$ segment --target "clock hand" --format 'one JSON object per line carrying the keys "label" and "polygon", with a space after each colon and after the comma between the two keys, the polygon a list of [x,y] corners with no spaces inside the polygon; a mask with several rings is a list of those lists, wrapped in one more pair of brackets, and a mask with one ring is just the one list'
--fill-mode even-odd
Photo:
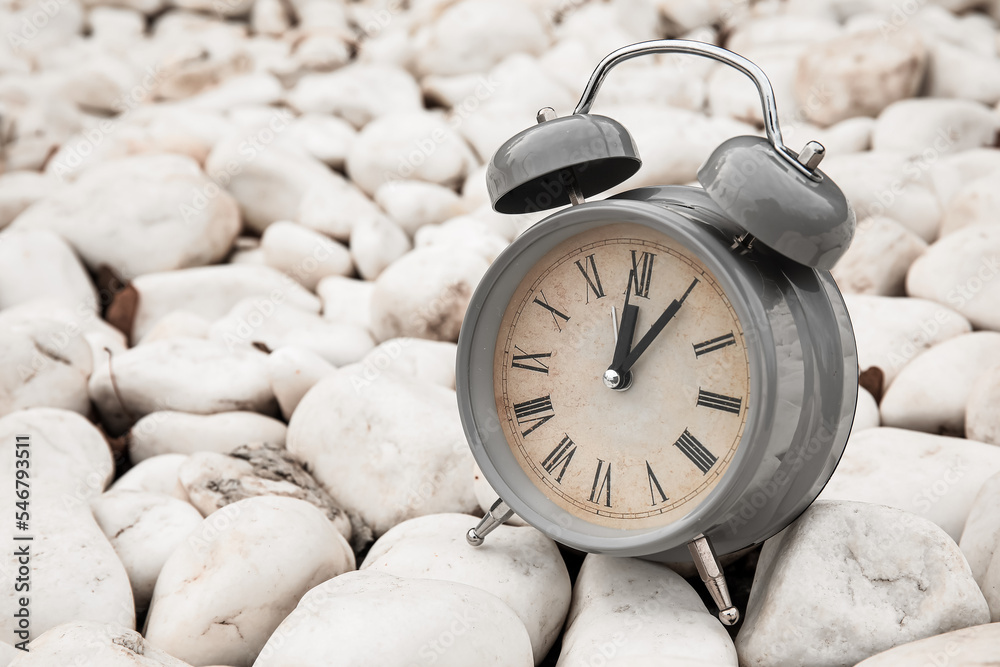
{"label": "clock hand", "polygon": [[[639,310],[638,306],[630,305],[630,294],[634,276],[634,270],[629,275],[621,321],[616,333],[616,343],[612,363],[608,370],[604,375],[604,384],[612,389],[625,390],[631,383],[631,377],[623,373],[617,373],[614,369],[621,365],[630,351]],[[611,314],[614,320],[614,308]]]}
{"label": "clock hand", "polygon": [[613,365],[611,369],[622,376],[629,371],[653,341],[676,314],[688,296],[699,281],[696,277],[681,297],[671,303],[654,323],[649,330],[631,350],[620,365]]}

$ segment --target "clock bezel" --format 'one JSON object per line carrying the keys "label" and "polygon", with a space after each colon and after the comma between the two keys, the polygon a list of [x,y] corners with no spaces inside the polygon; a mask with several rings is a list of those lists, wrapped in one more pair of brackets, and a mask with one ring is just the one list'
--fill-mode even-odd
{"label": "clock bezel", "polygon": [[[473,296],[459,337],[456,381],[461,419],[471,448],[487,481],[520,517],[557,541],[584,551],[624,556],[642,556],[660,553],[682,545],[717,524],[750,485],[767,447],[752,447],[756,440],[766,440],[773,420],[777,362],[770,324],[758,292],[721,237],[717,229],[642,201],[604,200],[561,210],[524,232],[493,262]],[[493,364],[499,329],[505,310],[524,275],[555,246],[590,229],[617,223],[632,223],[649,227],[671,238],[704,263],[725,292],[742,326],[750,371],[750,397],[746,425],[734,457],[714,489],[687,515],[663,527],[640,529],[617,529],[595,525],[564,510],[548,497],[520,467],[502,431],[495,400]]]}

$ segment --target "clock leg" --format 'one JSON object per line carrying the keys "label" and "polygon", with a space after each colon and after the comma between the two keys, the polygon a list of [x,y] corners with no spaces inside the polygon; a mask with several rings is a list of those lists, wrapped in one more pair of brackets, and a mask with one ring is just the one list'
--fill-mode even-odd
{"label": "clock leg", "polygon": [[711,543],[706,536],[700,535],[687,544],[701,579],[719,610],[719,619],[725,625],[730,626],[735,624],[739,619],[740,613],[732,603],[723,571]]}
{"label": "clock leg", "polygon": [[476,527],[470,529],[466,535],[467,542],[472,546],[477,547],[482,545],[486,536],[496,528],[511,518],[513,512],[503,500],[498,498],[497,500]]}

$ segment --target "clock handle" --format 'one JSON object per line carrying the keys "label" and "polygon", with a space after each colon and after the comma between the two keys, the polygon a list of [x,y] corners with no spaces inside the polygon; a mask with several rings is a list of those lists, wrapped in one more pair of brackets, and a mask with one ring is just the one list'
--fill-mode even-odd
{"label": "clock handle", "polygon": [[732,603],[723,571],[710,540],[704,535],[699,535],[687,545],[701,579],[708,590],[719,611],[718,617],[725,626],[732,626],[740,619],[740,612]]}
{"label": "clock handle", "polygon": [[805,176],[815,180],[814,170],[822,159],[824,153],[823,146],[811,141],[799,155],[784,145],[777,115],[777,106],[773,89],[764,71],[757,65],[746,58],[726,49],[711,44],[690,40],[651,40],[622,47],[606,56],[593,72],[573,114],[588,114],[596,98],[597,92],[611,69],[620,63],[636,57],[664,53],[678,53],[705,57],[728,65],[747,75],[755,84],[762,103],[764,126],[768,140],[780,155]]}

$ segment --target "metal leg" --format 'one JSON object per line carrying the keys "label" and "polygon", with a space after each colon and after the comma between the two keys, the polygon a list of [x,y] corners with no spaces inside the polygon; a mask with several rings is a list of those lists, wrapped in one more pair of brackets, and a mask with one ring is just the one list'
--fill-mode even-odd
{"label": "metal leg", "polygon": [[477,547],[482,545],[486,536],[496,528],[508,520],[513,516],[513,512],[502,499],[498,499],[477,526],[469,530],[466,536],[468,543],[473,546]]}
{"label": "metal leg", "polygon": [[688,547],[702,581],[705,585],[719,610],[718,617],[723,624],[729,626],[734,625],[740,618],[739,610],[734,607],[731,600],[723,571],[710,541],[704,535],[700,535],[688,543]]}

